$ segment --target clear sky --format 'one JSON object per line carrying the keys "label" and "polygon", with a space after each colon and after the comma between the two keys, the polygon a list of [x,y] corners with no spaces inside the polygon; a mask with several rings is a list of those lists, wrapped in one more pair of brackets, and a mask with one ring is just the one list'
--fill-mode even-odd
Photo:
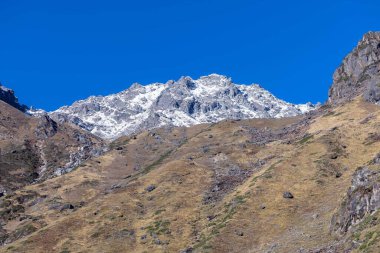
{"label": "clear sky", "polygon": [[333,72],[343,58],[357,43],[364,33],[370,30],[380,30],[380,1],[302,0],[298,1],[212,0],[126,0],[122,1],[74,0],[57,1],[47,0],[0,0],[0,79],[3,84],[14,89],[22,102],[40,108],[51,110],[91,95],[105,95],[127,89],[132,82],[142,83],[161,82],[187,75],[195,78],[212,73],[228,75],[237,83],[258,83],[280,98],[295,103],[325,101]]}

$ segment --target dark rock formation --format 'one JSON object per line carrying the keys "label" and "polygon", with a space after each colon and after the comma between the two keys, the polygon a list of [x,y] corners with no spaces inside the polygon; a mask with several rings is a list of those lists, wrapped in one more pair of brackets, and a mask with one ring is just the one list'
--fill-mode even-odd
{"label": "dark rock formation", "polygon": [[45,115],[38,118],[39,122],[39,123],[35,131],[36,137],[42,139],[54,136],[57,133],[58,129],[58,124],[47,115]]}
{"label": "dark rock formation", "polygon": [[147,192],[151,192],[156,189],[156,186],[154,185],[149,185],[146,189]]}
{"label": "dark rock formation", "polygon": [[283,193],[283,198],[292,199],[294,198],[293,194],[290,192],[287,191]]}
{"label": "dark rock formation", "polygon": [[67,203],[63,205],[60,210],[61,211],[72,210],[76,208],[72,205],[73,204],[68,203]]}
{"label": "dark rock formation", "polygon": [[365,167],[360,167],[353,176],[352,185],[348,191],[346,197],[338,211],[333,217],[331,223],[331,231],[336,232],[339,234],[344,234],[349,230],[351,226],[360,222],[367,214],[371,214],[380,208],[380,171],[373,171]]}
{"label": "dark rock formation", "polygon": [[346,56],[339,68],[335,72],[333,76],[333,83],[329,91],[329,98],[328,102],[332,104],[339,104],[350,100],[358,95],[363,94],[366,101],[377,103],[380,99],[380,32],[367,32],[360,41],[355,49],[350,54]]}
{"label": "dark rock formation", "polygon": [[8,104],[25,113],[28,108],[27,106],[23,105],[18,102],[18,98],[15,95],[14,91],[3,86],[2,86],[0,82],[0,100],[3,101]]}

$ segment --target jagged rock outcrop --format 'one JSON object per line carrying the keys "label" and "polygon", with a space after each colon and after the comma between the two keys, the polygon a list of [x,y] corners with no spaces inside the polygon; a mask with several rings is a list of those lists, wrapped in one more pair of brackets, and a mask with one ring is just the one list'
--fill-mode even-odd
{"label": "jagged rock outcrop", "polygon": [[352,184],[347,193],[346,197],[337,213],[333,217],[331,223],[331,231],[336,232],[339,234],[343,234],[347,232],[351,226],[360,222],[366,214],[371,214],[380,208],[380,171],[373,171],[366,167],[361,167],[353,174]]}
{"label": "jagged rock outcrop", "polygon": [[342,64],[335,72],[333,76],[333,83],[329,91],[329,98],[328,102],[332,104],[337,104],[345,102],[361,94],[362,94],[367,101],[375,103],[380,102],[380,32],[367,32],[359,42],[356,48],[349,54],[345,57]]}
{"label": "jagged rock outcrop", "polygon": [[45,115],[38,118],[39,122],[35,131],[36,137],[39,138],[46,138],[54,136],[57,133],[58,129],[58,124],[47,115]]}
{"label": "jagged rock outcrop", "polygon": [[271,118],[294,116],[307,112],[315,108],[312,104],[293,105],[279,99],[258,85],[242,85],[234,84],[231,79],[221,75],[214,74],[194,80],[189,77],[183,77],[176,81],[169,81],[165,84],[157,83],[144,86],[135,83],[128,89],[119,93],[107,96],[93,96],[77,102],[70,106],[66,106],[50,113],[51,117],[60,122],[70,122],[98,136],[109,139],[149,129],[165,126],[189,126],[197,124],[217,122],[226,119]]}
{"label": "jagged rock outcrop", "polygon": [[25,113],[28,108],[26,105],[23,105],[19,103],[18,99],[15,95],[14,91],[1,85],[1,82],[0,85],[0,100],[3,101],[8,104]]}

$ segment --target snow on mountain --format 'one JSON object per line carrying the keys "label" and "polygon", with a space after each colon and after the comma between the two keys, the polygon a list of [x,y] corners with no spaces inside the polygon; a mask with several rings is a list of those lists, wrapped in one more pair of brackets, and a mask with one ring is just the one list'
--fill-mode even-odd
{"label": "snow on mountain", "polygon": [[155,83],[148,85],[133,84],[130,88],[119,93],[106,96],[93,96],[76,102],[70,106],[64,106],[50,113],[51,117],[61,122],[70,122],[83,128],[98,136],[108,139],[114,139],[120,136],[135,133],[143,130],[166,126],[190,126],[195,124],[216,122],[226,119],[271,118],[294,116],[305,113],[315,108],[311,103],[297,105],[291,104],[277,98],[257,84],[247,85],[234,84],[231,79],[221,75],[212,74],[195,80],[189,77],[183,77],[176,81],[169,81],[165,84]]}

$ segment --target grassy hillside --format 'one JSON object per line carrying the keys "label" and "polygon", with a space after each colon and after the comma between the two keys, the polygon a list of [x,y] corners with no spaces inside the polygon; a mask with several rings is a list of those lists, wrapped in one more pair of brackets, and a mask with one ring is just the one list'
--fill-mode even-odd
{"label": "grassy hillside", "polygon": [[[198,125],[188,128],[167,128],[148,131],[135,136],[124,137],[110,144],[111,151],[100,157],[87,161],[71,173],[26,187],[0,200],[1,212],[5,215],[3,230],[12,231],[12,238],[7,238],[0,252],[179,252],[295,252],[341,252],[348,249],[360,252],[379,252],[380,243],[377,239],[380,231],[377,220],[378,214],[367,215],[343,235],[332,232],[332,218],[342,205],[351,184],[352,176],[358,167],[369,164],[380,150],[380,112],[377,105],[367,103],[358,98],[351,102],[334,108],[324,107],[314,114],[295,118],[234,121],[225,121],[215,124]],[[284,192],[290,192],[294,198],[284,198]],[[374,164],[370,169],[379,170]]]}

